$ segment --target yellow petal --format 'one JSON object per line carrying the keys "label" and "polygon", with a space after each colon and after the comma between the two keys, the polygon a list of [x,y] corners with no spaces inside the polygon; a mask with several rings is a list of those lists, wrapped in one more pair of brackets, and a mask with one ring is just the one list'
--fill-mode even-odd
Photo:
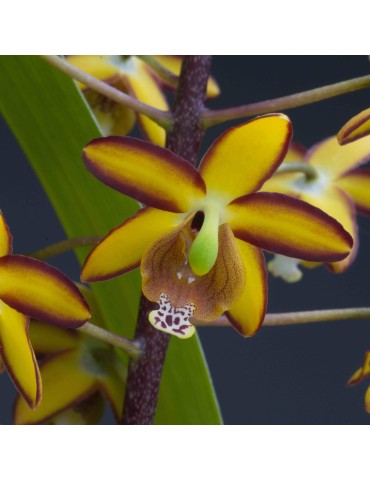
{"label": "yellow petal", "polygon": [[370,107],[355,116],[348,121],[340,130],[337,135],[338,142],[342,145],[352,142],[370,134]]}
{"label": "yellow petal", "polygon": [[366,214],[370,215],[370,169],[360,169],[348,173],[341,177],[336,181],[336,185],[343,189],[352,199],[355,203],[359,211]]}
{"label": "yellow petal", "polygon": [[139,266],[142,256],[146,249],[165,233],[175,228],[183,220],[181,215],[150,208],[141,209],[134,217],[128,219],[124,223],[113,230],[91,251],[84,264],[81,275],[81,280],[87,282],[105,280],[121,274]]}
{"label": "yellow petal", "polygon": [[301,261],[301,265],[308,269],[314,269],[322,265],[322,263],[318,262]]}
{"label": "yellow petal", "polygon": [[88,397],[72,407],[53,416],[44,424],[48,425],[94,425],[98,424],[104,414],[105,407],[105,403],[101,393],[97,391]]}
{"label": "yellow petal", "polygon": [[176,212],[186,212],[192,208],[196,201],[203,199],[205,194],[205,185],[197,170],[186,161],[169,150],[162,148],[141,140],[129,137],[108,137],[94,140],[85,147],[83,155],[86,166],[97,178],[109,186],[147,205],[161,209]]}
{"label": "yellow petal", "polygon": [[[175,75],[179,76],[180,74],[183,57],[179,56],[172,56],[156,55],[155,58],[160,64],[168,70]],[[220,89],[216,81],[213,77],[210,77],[207,84],[207,98],[214,98],[220,94]]]}
{"label": "yellow petal", "polygon": [[[301,172],[285,172],[280,173],[277,170],[261,187],[260,191],[269,192],[275,192],[282,193],[297,197],[298,195],[294,190],[294,183],[301,178],[304,179],[304,174]],[[293,143],[290,146],[286,156],[285,156],[283,164],[288,163],[304,162],[305,150],[300,144]]]}
{"label": "yellow petal", "polygon": [[346,257],[350,251],[353,242],[351,237],[337,221],[319,209],[307,203],[283,194],[258,192],[254,194],[247,195],[236,200],[227,207],[228,221],[236,237],[271,252],[311,261],[337,261]]}
{"label": "yellow petal", "polygon": [[168,55],[155,55],[154,58],[165,68],[175,75],[178,76],[180,75],[183,58],[182,56]]}
{"label": "yellow petal", "polygon": [[112,369],[108,374],[101,377],[100,380],[100,388],[111,405],[117,422],[120,422],[122,415],[124,401],[125,385],[123,379]]}
{"label": "yellow petal", "polygon": [[220,88],[216,81],[214,77],[210,76],[208,81],[207,86],[206,94],[209,99],[219,96],[219,95],[221,92]]}
{"label": "yellow petal", "polygon": [[317,195],[303,193],[301,199],[319,208],[337,220],[351,236],[353,239],[353,246],[349,255],[341,261],[331,263],[328,265],[331,270],[337,273],[344,271],[349,267],[356,257],[358,248],[358,229],[356,221],[356,215],[354,209],[353,203],[347,195],[342,191],[334,186],[333,186]]}
{"label": "yellow petal", "polygon": [[304,174],[299,172],[288,172],[280,173],[276,172],[275,174],[264,183],[259,191],[264,192],[275,192],[285,194],[296,197],[300,196],[298,192],[294,191],[294,183],[299,180],[304,178]]}
{"label": "yellow petal", "polygon": [[[102,130],[104,135],[125,135],[132,129],[136,120],[136,116],[133,111],[88,88],[79,83],[80,88],[84,89],[84,94],[92,109]],[[85,56],[69,56],[66,58],[69,63],[100,80],[104,81],[114,87],[127,93],[122,80],[119,67],[119,62],[112,61],[112,57],[108,56],[87,55]]]}
{"label": "yellow petal", "polygon": [[348,379],[347,385],[354,385],[358,383],[363,379],[362,377],[363,367],[361,367],[353,374],[349,380]]}
{"label": "yellow petal", "polygon": [[370,351],[367,351],[364,356],[364,360],[361,373],[361,380],[370,376]]}
{"label": "yellow petal", "polygon": [[225,203],[243,195],[258,190],[262,185],[273,173],[281,163],[288,149],[292,131],[289,119],[281,114],[271,114],[256,118],[238,126],[229,129],[215,141],[203,158],[200,167],[200,172],[207,185],[207,192],[217,197]]}
{"label": "yellow petal", "polygon": [[287,153],[284,159],[284,163],[294,162],[301,162],[305,161],[305,157],[306,149],[301,145],[297,143],[292,143],[289,148]]}
{"label": "yellow petal", "polygon": [[0,301],[0,354],[10,376],[18,390],[28,404],[24,404],[26,409],[33,408],[40,402],[42,390],[40,374],[36,360],[28,334],[29,319],[27,317],[6,305],[4,302]]}
{"label": "yellow petal", "polygon": [[348,381],[348,385],[354,385],[358,383],[364,379],[370,376],[370,351],[369,351],[365,353],[362,367],[356,371]]}
{"label": "yellow petal", "polygon": [[240,257],[234,237],[228,225],[224,224],[219,227],[219,245],[218,256],[215,264],[208,274],[201,276],[196,276],[191,270],[188,260],[188,253],[192,240],[191,217],[175,230],[157,240],[145,253],[141,265],[141,270],[143,282],[142,288],[145,296],[152,301],[159,302],[160,296],[166,293],[173,308],[180,308],[191,305],[195,306],[194,316],[201,321],[209,322],[215,319],[231,307],[243,292],[245,276],[244,267]]}
{"label": "yellow petal", "polygon": [[[160,110],[167,110],[169,109],[167,101],[158,84],[152,76],[146,64],[138,58],[132,58],[134,65],[131,72],[122,72],[126,86],[132,96],[145,103]],[[138,115],[138,118],[144,132],[148,139],[153,143],[160,146],[164,146],[166,134],[164,129],[154,122],[154,121],[143,115]]]}
{"label": "yellow petal", "polygon": [[76,348],[81,344],[81,336],[77,331],[64,329],[47,324],[32,320],[30,326],[29,334],[34,351],[38,354],[48,354]]}
{"label": "yellow petal", "polygon": [[236,239],[236,241],[245,270],[245,285],[243,293],[230,309],[226,313],[226,315],[233,326],[244,336],[250,336],[256,333],[262,324],[265,314],[267,303],[267,276],[264,257],[261,250],[243,241]]}
{"label": "yellow petal", "polygon": [[307,153],[306,160],[330,178],[337,178],[344,174],[348,171],[365,162],[370,159],[370,135],[348,145],[340,146],[337,141],[336,137],[332,137],[320,143],[313,146]]}
{"label": "yellow petal", "polygon": [[31,317],[50,323],[67,327],[78,327],[85,323],[90,317],[90,312],[87,304],[76,286],[60,271],[44,262],[28,257],[19,255],[8,255],[0,258],[0,298],[10,306]]}
{"label": "yellow petal", "polygon": [[[91,75],[98,79],[106,82],[111,83],[117,80],[119,76],[119,69],[114,63],[110,61],[108,56],[92,55],[78,55],[76,56],[67,56],[66,59],[70,64]],[[82,88],[86,87],[79,82],[79,86]]]}
{"label": "yellow petal", "polygon": [[365,409],[367,413],[370,413],[370,387],[368,387],[368,388],[365,395]]}
{"label": "yellow petal", "polygon": [[69,408],[91,395],[97,388],[97,382],[96,378],[79,368],[80,352],[72,350],[53,356],[42,364],[41,369],[41,373],[43,380],[43,398],[41,403],[38,408],[32,411],[26,405],[21,398],[18,398],[15,405],[15,411],[14,416],[16,424],[33,424],[43,422],[60,412]]}
{"label": "yellow petal", "polygon": [[0,257],[10,254],[12,250],[12,237],[9,230],[1,211],[0,212]]}

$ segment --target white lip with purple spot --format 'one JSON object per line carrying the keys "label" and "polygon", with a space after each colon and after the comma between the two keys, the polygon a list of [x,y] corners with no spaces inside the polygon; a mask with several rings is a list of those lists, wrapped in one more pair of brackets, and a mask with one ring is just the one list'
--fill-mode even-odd
{"label": "white lip with purple spot", "polygon": [[149,322],[157,329],[176,336],[182,339],[190,338],[195,332],[195,327],[191,324],[189,320],[193,315],[196,307],[192,304],[186,305],[182,307],[173,307],[167,294],[161,293],[159,301],[159,309],[151,311],[149,315]]}

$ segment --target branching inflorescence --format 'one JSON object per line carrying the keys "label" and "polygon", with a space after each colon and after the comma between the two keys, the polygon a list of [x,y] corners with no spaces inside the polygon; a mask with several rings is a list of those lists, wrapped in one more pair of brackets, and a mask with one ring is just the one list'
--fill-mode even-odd
{"label": "branching inflorescence", "polygon": [[[89,139],[83,150],[86,179],[91,174],[107,186],[137,201],[140,209],[111,230],[100,229],[104,237],[92,235],[71,238],[26,256],[11,255],[9,230],[1,216],[0,250],[0,355],[20,394],[15,406],[15,422],[20,423],[93,423],[99,420],[104,397],[111,404],[118,423],[153,423],[158,392],[170,334],[182,339],[193,337],[197,326],[232,326],[245,337],[253,336],[262,325],[282,325],[350,318],[370,318],[369,308],[345,309],[267,315],[267,274],[263,251],[276,254],[268,266],[269,272],[290,282],[298,281],[302,275],[298,265],[309,267],[325,264],[333,272],[343,272],[355,261],[358,245],[356,211],[370,213],[370,170],[360,167],[370,159],[369,109],[363,111],[342,128],[336,137],[324,140],[307,151],[291,142],[292,124],[282,111],[370,87],[370,75],[275,99],[219,110],[205,109],[205,100],[221,94],[216,79],[209,77],[210,57],[122,56],[43,56],[47,63],[73,78],[89,103],[104,137]],[[111,330],[104,315],[98,309],[93,288],[71,282],[62,273],[40,261],[69,250],[93,245],[82,266],[81,281],[85,283],[106,282],[140,267],[143,297],[140,304],[136,334],[131,340]],[[226,130],[210,145],[200,162],[198,153],[204,130],[215,124],[260,115]],[[126,136],[134,126],[136,119],[146,140]],[[368,374],[365,365],[349,382],[354,385]],[[163,86],[176,93],[172,109]],[[28,334],[30,316],[52,325],[31,321],[30,338]],[[130,356],[128,371],[125,356]]]}

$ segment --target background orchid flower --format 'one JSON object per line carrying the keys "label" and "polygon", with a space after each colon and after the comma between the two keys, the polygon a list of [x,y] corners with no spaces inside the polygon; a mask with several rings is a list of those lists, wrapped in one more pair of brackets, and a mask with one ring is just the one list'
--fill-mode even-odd
{"label": "background orchid flower", "polygon": [[41,359],[40,370],[43,381],[43,397],[39,406],[31,411],[20,395],[16,401],[14,411],[14,423],[19,424],[52,423],[96,423],[99,412],[103,413],[101,407],[101,396],[107,399],[112,407],[118,421],[122,412],[123,404],[125,369],[115,353],[114,349],[101,341],[89,337],[77,331],[66,330],[32,320],[30,328],[30,337],[36,353]]}
{"label": "background orchid flower", "polygon": [[[352,386],[356,385],[366,378],[370,377],[370,351],[365,352],[363,365],[356,371],[348,381],[347,385]],[[370,414],[370,385],[366,391],[365,398],[365,410]]]}
{"label": "background orchid flower", "polygon": [[339,144],[344,145],[350,143],[370,134],[370,108],[369,108],[362,111],[347,122],[346,123],[337,134],[337,137]]}
{"label": "background orchid flower", "polygon": [[233,326],[243,335],[251,335],[257,331],[264,317],[266,306],[266,273],[262,249],[316,261],[331,261],[343,259],[348,253],[352,245],[351,237],[336,220],[311,205],[281,194],[256,192],[281,163],[287,151],[291,137],[291,125],[288,118],[280,113],[260,117],[228,130],[215,141],[203,158],[198,171],[186,161],[170,151],[133,138],[109,137],[92,141],[84,149],[84,160],[87,167],[96,177],[111,187],[149,206],[143,209],[108,234],[91,252],[85,262],[81,276],[82,281],[96,281],[111,278],[141,265],[143,293],[148,299],[159,303],[161,307],[150,314],[149,319],[155,327],[183,338],[190,336],[195,331],[188,319],[193,315],[200,321],[211,322],[225,311]]}
{"label": "background orchid flower", "polygon": [[[338,220],[354,239],[354,245],[350,255],[341,261],[327,263],[328,267],[334,272],[341,272],[347,269],[355,259],[358,248],[358,229],[356,221],[356,208],[360,213],[370,214],[370,169],[356,168],[370,159],[370,137],[366,137],[355,142],[344,146],[338,145],[337,139],[333,136],[311,147],[307,152],[301,147],[296,145],[291,148],[284,163],[297,162],[302,162],[310,168],[310,175],[300,172],[291,172],[277,173],[263,185],[261,191],[275,191],[293,196],[320,208]],[[276,257],[269,265],[269,270],[276,276],[280,276],[287,281],[299,280],[300,276],[297,272],[300,259],[293,262],[289,259],[285,263],[283,258]],[[315,265],[304,262],[303,265],[310,267]]]}
{"label": "background orchid flower", "polygon": [[[67,56],[68,62],[99,79],[106,82],[145,103],[159,109],[168,110],[169,108],[166,98],[162,91],[162,87],[173,88],[158,76],[155,70],[137,56],[109,56],[85,55],[83,56]],[[81,86],[100,124],[105,135],[126,135],[132,128],[136,118],[133,111],[122,106],[99,94]],[[146,137],[152,142],[159,145],[165,145],[165,130],[147,117],[139,114],[137,116],[140,125]],[[182,61],[182,57],[170,56],[155,56],[156,61],[175,75],[179,75]],[[212,77],[208,84],[208,97],[213,97],[219,95],[219,87]]]}
{"label": "background orchid flower", "polygon": [[40,403],[42,392],[41,377],[32,346],[28,335],[29,321],[29,315],[46,322],[68,328],[74,328],[83,325],[90,317],[90,310],[79,290],[63,273],[43,262],[32,258],[20,255],[12,255],[12,238],[1,212],[0,215],[0,357],[16,387],[28,405],[33,408]]}

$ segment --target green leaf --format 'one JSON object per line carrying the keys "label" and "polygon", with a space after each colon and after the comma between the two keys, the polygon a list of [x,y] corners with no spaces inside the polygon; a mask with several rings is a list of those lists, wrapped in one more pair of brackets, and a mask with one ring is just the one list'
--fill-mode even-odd
{"label": "green leaf", "polygon": [[[92,139],[100,136],[100,131],[85,101],[72,80],[52,68],[36,56],[1,56],[1,66],[0,84],[2,113],[13,131],[42,184],[68,236],[93,235],[104,235],[113,227],[121,223],[138,209],[136,202],[115,192],[98,181],[84,168],[81,158],[82,148]],[[198,339],[194,337],[188,341],[172,340],[166,361],[156,419],[157,424],[216,424],[222,422],[211,381]],[[140,277],[137,271],[113,280],[92,285],[93,290],[105,323],[110,330],[128,337],[133,337],[140,292]],[[78,253],[79,262],[83,261],[89,249],[80,249]]]}

